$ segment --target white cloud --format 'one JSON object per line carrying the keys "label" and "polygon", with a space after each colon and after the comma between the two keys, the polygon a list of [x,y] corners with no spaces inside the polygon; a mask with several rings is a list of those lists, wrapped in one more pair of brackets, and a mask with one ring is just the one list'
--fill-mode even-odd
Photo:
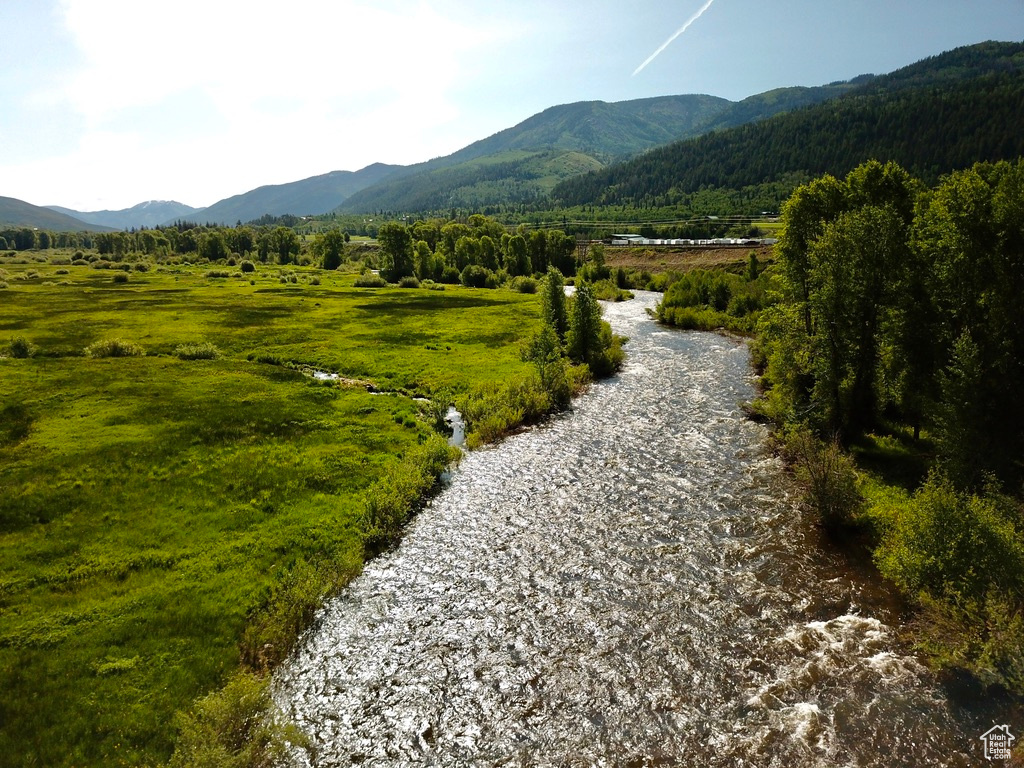
{"label": "white cloud", "polygon": [[[492,48],[523,34],[523,24],[463,24],[458,14],[429,3],[329,2],[294,0],[287,4],[254,1],[244,6],[221,0],[181,0],[141,3],[134,0],[60,0],[64,23],[81,55],[81,63],[63,86],[61,100],[82,119],[84,130],[79,149],[59,161],[64,176],[96,171],[101,155],[108,161],[103,177],[121,205],[137,203],[142,175],[152,196],[170,197],[174,188],[197,190],[196,177],[175,184],[183,166],[204,177],[199,200],[193,190],[183,202],[202,205],[262,184],[284,182],[340,168],[353,170],[375,161],[411,163],[454,150],[479,137],[460,124],[461,111],[451,94],[484,73],[478,62]],[[109,152],[111,135],[124,138],[122,155]]]}

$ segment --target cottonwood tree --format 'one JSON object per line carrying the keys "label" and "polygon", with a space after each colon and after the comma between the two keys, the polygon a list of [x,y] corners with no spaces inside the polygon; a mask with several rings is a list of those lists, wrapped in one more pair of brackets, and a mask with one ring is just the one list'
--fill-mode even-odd
{"label": "cottonwood tree", "polygon": [[328,270],[335,270],[342,264],[345,245],[345,237],[343,231],[336,229],[331,229],[314,236],[310,249],[314,257],[320,261],[323,269]]}
{"label": "cottonwood tree", "polygon": [[380,251],[381,277],[390,282],[397,282],[403,277],[415,274],[412,250],[413,243],[411,233],[405,225],[396,223],[385,223],[380,228],[377,235]]}

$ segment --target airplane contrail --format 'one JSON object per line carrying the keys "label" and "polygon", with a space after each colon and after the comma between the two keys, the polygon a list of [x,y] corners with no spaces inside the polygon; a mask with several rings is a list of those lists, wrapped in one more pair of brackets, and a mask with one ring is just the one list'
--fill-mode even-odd
{"label": "airplane contrail", "polygon": [[686,31],[712,4],[715,0],[707,0],[703,6],[679,29],[663,44],[656,50],[633,72],[633,76],[637,75],[661,53],[676,39]]}

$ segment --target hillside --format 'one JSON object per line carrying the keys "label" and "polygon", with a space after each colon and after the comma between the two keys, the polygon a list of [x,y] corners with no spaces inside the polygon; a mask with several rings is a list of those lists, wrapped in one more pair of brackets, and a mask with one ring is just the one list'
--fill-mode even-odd
{"label": "hillside", "polygon": [[59,232],[66,231],[74,232],[91,230],[95,231],[106,230],[107,227],[92,225],[66,214],[45,207],[35,206],[24,201],[8,197],[0,197],[0,226],[27,227]]}
{"label": "hillside", "polygon": [[81,212],[58,206],[46,206],[50,209],[73,217],[90,224],[117,229],[152,228],[176,219],[186,219],[201,210],[175,201],[147,201],[127,209],[117,210],[105,210],[89,212]]}
{"label": "hillside", "polygon": [[403,172],[350,197],[339,210],[354,213],[382,210],[420,212],[460,207],[489,211],[503,205],[515,205],[545,198],[560,181],[681,138],[698,135],[713,129],[757,119],[835,96],[852,86],[839,83],[817,88],[784,88],[736,102],[705,95],[670,96],[611,103],[592,101],[551,107],[508,129],[473,144],[449,156],[406,168]]}
{"label": "hillside", "polygon": [[264,186],[220,201],[207,208],[195,212],[194,216],[204,222],[232,225],[239,221],[246,222],[259,218],[265,214],[276,216],[285,214],[310,215],[327,213],[336,208],[351,195],[399,171],[403,167],[376,163],[355,172],[347,171],[337,171],[285,184]]}
{"label": "hillside", "polygon": [[1017,158],[1024,150],[1024,43],[986,43],[950,51],[869,81],[828,102],[655,149],[638,158],[560,183],[551,194],[554,205],[670,205],[689,191],[710,187],[737,189],[765,183],[789,175],[830,173],[841,176],[868,159],[893,160],[928,182],[944,173],[979,161]]}

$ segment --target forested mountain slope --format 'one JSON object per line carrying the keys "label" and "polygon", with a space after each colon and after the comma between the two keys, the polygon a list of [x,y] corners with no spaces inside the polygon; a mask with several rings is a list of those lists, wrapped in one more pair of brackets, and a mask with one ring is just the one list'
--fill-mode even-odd
{"label": "forested mountain slope", "polygon": [[686,192],[709,187],[738,189],[771,181],[789,174],[843,174],[871,158],[894,161],[928,182],[947,172],[979,162],[1016,158],[1024,152],[1024,43],[986,43],[951,51],[869,81],[838,98],[757,122],[660,147],[632,160],[560,183],[551,194],[555,205],[670,205]]}
{"label": "forested mountain slope", "polygon": [[739,124],[833,97],[853,87],[847,82],[812,88],[781,88],[736,102],[705,95],[670,96],[611,103],[592,101],[556,106],[448,156],[404,169],[380,184],[366,188],[343,203],[340,210],[347,212],[397,211],[418,212],[465,208],[488,212],[499,206],[533,202],[546,196],[557,183],[641,152],[683,138],[700,135],[714,128]]}

